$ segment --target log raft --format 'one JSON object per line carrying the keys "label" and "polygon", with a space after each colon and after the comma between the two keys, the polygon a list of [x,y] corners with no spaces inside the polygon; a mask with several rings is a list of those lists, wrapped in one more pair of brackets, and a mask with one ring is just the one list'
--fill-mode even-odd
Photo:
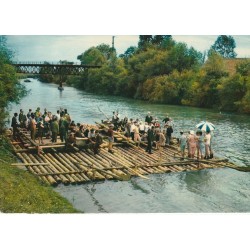
{"label": "log raft", "polygon": [[94,154],[92,150],[86,148],[66,147],[64,143],[54,143],[44,140],[44,144],[39,145],[36,141],[31,140],[28,133],[20,129],[18,139],[14,140],[10,135],[10,143],[20,162],[12,164],[15,167],[24,167],[32,174],[42,181],[50,185],[58,185],[60,182],[66,185],[71,184],[77,184],[96,181],[115,180],[128,181],[131,177],[135,177],[149,179],[151,174],[173,173],[187,171],[199,171],[203,169],[229,167],[237,169],[237,166],[229,162],[225,159],[214,159],[206,160],[185,158],[181,159],[179,148],[176,144],[162,148],[161,150],[153,150],[153,154],[148,154],[145,150],[145,145],[136,146],[132,140],[128,140],[125,136],[120,133],[116,132],[119,143],[113,145],[114,153],[109,153],[106,146],[108,142],[104,142],[98,154]]}

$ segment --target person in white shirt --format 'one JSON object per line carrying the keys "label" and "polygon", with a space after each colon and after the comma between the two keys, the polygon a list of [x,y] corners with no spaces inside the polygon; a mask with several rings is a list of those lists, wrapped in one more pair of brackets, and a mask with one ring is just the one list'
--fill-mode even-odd
{"label": "person in white shirt", "polygon": [[205,149],[205,155],[204,159],[209,159],[210,157],[210,144],[211,136],[210,132],[206,132],[204,139]]}
{"label": "person in white shirt", "polygon": [[60,111],[58,109],[57,112],[55,115],[56,116],[58,123],[60,119]]}
{"label": "person in white shirt", "polygon": [[139,126],[139,130],[140,134],[144,133],[145,131],[145,126],[142,121],[141,123],[140,121]]}
{"label": "person in white shirt", "polygon": [[185,155],[185,151],[187,144],[187,138],[183,131],[180,131],[180,135],[179,142],[181,153],[182,159],[184,159]]}
{"label": "person in white shirt", "polygon": [[139,128],[136,123],[135,125],[134,123],[134,130],[133,128],[134,136],[134,140],[137,144],[138,148],[139,147],[141,139],[140,136],[139,132]]}

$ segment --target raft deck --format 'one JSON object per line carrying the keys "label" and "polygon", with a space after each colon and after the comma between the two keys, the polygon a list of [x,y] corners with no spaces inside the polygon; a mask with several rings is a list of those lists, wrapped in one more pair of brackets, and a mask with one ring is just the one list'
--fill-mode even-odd
{"label": "raft deck", "polygon": [[[42,181],[51,185],[58,185],[59,183],[68,184],[79,184],[93,181],[116,180],[129,180],[133,175],[141,178],[148,179],[150,174],[158,174],[189,171],[198,171],[198,170],[223,167],[230,164],[224,159],[198,160],[188,158],[183,160],[181,158],[179,147],[175,145],[166,146],[160,150],[153,150],[153,154],[148,154],[145,150],[145,144],[139,147],[135,146],[130,140],[129,142],[121,138],[120,143],[113,147],[114,154],[109,152],[105,145],[100,150],[99,154],[94,154],[92,150],[88,149],[80,149],[74,146],[69,150],[65,150],[65,143],[52,143],[47,140],[44,145],[39,145],[30,139],[29,132],[19,130],[19,140],[11,140],[11,144],[20,162],[12,165],[19,167],[23,167],[36,176]],[[42,147],[43,151],[39,152]]]}

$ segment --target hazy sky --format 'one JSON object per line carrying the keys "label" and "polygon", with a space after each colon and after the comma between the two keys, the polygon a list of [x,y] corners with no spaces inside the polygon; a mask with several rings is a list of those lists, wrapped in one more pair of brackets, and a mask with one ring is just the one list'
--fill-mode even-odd
{"label": "hazy sky", "polygon": [[[63,36],[61,35],[8,35],[8,43],[11,48],[15,50],[16,54],[15,60],[22,61],[57,61],[62,60],[77,61],[77,56],[79,55],[92,46],[96,46],[102,43],[112,45],[112,35],[87,35],[83,36],[79,35],[74,36],[68,35]],[[194,35],[196,36],[186,35],[180,36],[174,35],[173,39],[179,42],[185,42],[189,47],[192,46],[197,50],[203,52],[211,47],[214,43],[218,36],[216,35]],[[129,46],[137,46],[139,37],[136,35],[119,35],[115,37],[115,47],[118,53],[118,54],[123,54]],[[235,52],[237,53],[237,57],[250,57],[250,35],[235,35],[234,37],[236,44]]]}

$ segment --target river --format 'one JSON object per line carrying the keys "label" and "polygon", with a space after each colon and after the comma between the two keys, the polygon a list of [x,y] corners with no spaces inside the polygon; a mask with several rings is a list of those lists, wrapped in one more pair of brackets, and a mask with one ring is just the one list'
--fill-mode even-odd
{"label": "river", "polygon": [[[135,177],[128,181],[106,181],[69,186],[59,185],[53,189],[66,198],[78,209],[87,213],[193,213],[200,212],[204,213],[211,212],[221,213],[234,212],[250,212],[250,172],[241,172],[227,168],[220,168],[193,172],[171,173],[150,175],[148,180]],[[22,82],[30,91],[29,95],[22,99],[20,104],[11,106],[10,118],[22,108],[26,114],[30,107],[34,111],[37,107],[45,108],[53,113],[60,108],[67,108],[72,119],[76,122],[93,123],[105,118],[101,110],[108,116],[112,117],[112,112],[118,110],[121,117],[138,118],[144,119],[148,111],[161,121],[167,112],[174,122],[174,136],[178,136],[181,129],[186,130],[195,129],[195,125],[203,120],[207,120],[215,124],[213,147],[215,156],[227,158],[240,166],[250,166],[250,116],[220,112],[208,109],[167,105],[150,104],[146,102],[119,97],[95,95],[67,86],[61,91],[57,90],[57,85],[50,83],[42,83],[35,79],[28,83]]]}

